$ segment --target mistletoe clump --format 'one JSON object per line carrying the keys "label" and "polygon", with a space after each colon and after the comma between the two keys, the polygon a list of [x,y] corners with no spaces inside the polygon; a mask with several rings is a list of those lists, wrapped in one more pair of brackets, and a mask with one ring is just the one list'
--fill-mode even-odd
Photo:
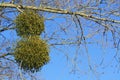
{"label": "mistletoe clump", "polygon": [[16,21],[15,19],[16,26],[16,30],[18,35],[24,37],[24,36],[35,35],[40,35],[44,30],[44,21],[43,17],[39,16],[39,14],[38,14],[34,11],[28,11],[30,10],[26,11],[28,10],[25,11],[17,16]]}
{"label": "mistletoe clump", "polygon": [[39,36],[30,36],[30,37],[23,39],[18,42],[14,52],[14,56],[17,63],[18,62],[22,69],[24,69],[26,71],[36,72],[37,71],[44,65],[49,62],[50,58],[49,57],[49,49],[47,44],[41,39],[39,39]]}
{"label": "mistletoe clump", "polygon": [[22,13],[18,15],[15,21],[16,25],[16,29],[18,36],[22,37],[20,41],[18,42],[14,51],[14,56],[16,61],[19,65],[20,67],[26,71],[36,72],[37,71],[43,66],[47,63],[48,63],[50,59],[49,54],[49,50],[48,46],[45,41],[40,38],[39,39],[39,35],[44,31],[44,21],[43,17],[40,17],[36,12],[29,10],[27,10]]}

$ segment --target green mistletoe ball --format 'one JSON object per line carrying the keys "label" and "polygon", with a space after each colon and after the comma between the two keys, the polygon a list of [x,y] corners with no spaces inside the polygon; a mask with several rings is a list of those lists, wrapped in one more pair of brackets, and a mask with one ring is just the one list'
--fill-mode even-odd
{"label": "green mistletoe ball", "polygon": [[38,15],[35,11],[27,10],[25,11],[24,12],[19,14],[16,18],[15,20],[16,26],[16,30],[18,35],[24,37],[24,36],[35,35],[40,35],[44,30],[44,18],[40,16],[39,17],[39,13]]}
{"label": "green mistletoe ball", "polygon": [[14,52],[14,56],[16,61],[23,70],[28,71],[35,72],[39,70],[43,66],[47,63],[48,63],[50,59],[49,55],[49,51],[48,46],[43,40],[39,39],[39,36],[31,36],[31,37],[23,39],[18,42]]}

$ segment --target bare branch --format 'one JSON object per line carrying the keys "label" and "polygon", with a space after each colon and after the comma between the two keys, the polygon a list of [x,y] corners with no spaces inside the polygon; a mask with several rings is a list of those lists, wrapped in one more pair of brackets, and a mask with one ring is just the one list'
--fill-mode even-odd
{"label": "bare branch", "polygon": [[0,33],[1,32],[8,30],[14,29],[16,28],[2,28],[4,29],[0,29]]}
{"label": "bare branch", "polygon": [[0,55],[0,58],[2,58],[6,56],[11,55],[11,53],[6,53],[8,54],[4,54]]}
{"label": "bare branch", "polygon": [[72,12],[68,10],[61,9],[49,7],[50,6],[46,7],[42,6],[38,7],[30,6],[19,5],[8,3],[2,3],[1,2],[0,7],[4,7],[8,8],[6,7],[13,8],[26,9],[30,9],[43,11],[53,13],[63,14],[74,15],[79,15],[79,16],[92,20],[90,19],[94,19],[98,20],[111,22],[120,24],[120,21],[111,19],[103,18],[97,17],[90,15],[87,14],[82,12]]}

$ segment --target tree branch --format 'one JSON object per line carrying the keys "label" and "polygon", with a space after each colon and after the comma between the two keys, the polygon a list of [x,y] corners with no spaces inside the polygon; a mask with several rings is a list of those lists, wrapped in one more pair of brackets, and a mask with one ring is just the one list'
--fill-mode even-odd
{"label": "tree branch", "polygon": [[9,55],[13,55],[10,53],[6,53],[8,54],[4,54],[0,55],[0,58],[2,58]]}
{"label": "tree branch", "polygon": [[10,8],[14,8],[18,9],[16,8],[23,9],[29,9],[43,11],[53,13],[63,14],[74,15],[78,15],[87,19],[91,19],[89,20],[95,19],[99,21],[99,20],[104,21],[113,22],[111,23],[116,23],[120,24],[120,21],[111,19],[103,18],[97,17],[90,15],[87,14],[82,12],[72,12],[68,10],[55,8],[49,7],[40,6],[40,7],[29,6],[19,5],[8,3],[0,3],[0,7],[8,8],[6,7]]}
{"label": "tree branch", "polygon": [[16,29],[14,28],[2,28],[4,29],[0,29],[0,32],[7,31],[5,30]]}

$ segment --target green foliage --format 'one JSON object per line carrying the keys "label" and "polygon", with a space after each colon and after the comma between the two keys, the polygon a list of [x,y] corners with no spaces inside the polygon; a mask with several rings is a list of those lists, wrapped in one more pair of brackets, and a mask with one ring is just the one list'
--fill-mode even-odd
{"label": "green foliage", "polygon": [[29,10],[25,10],[24,12],[18,15],[15,21],[16,25],[17,34],[23,38],[18,42],[16,47],[14,51],[14,56],[16,61],[21,67],[23,69],[26,71],[30,71],[33,72],[37,71],[43,66],[47,63],[48,63],[50,59],[49,56],[49,50],[48,46],[44,40],[40,39],[39,40],[39,36],[44,30],[44,21],[43,17],[41,17],[34,11]]}
{"label": "green foliage", "polygon": [[18,42],[16,48],[14,52],[14,56],[17,63],[18,62],[22,69],[26,70],[24,71],[29,71],[33,72],[37,71],[44,65],[49,62],[50,58],[49,57],[49,49],[47,44],[43,40],[39,39],[39,36],[29,36],[28,38],[24,38]]}
{"label": "green foliage", "polygon": [[35,11],[27,10],[24,11],[24,12],[18,15],[15,21],[16,25],[17,34],[20,36],[25,37],[23,36],[36,35],[40,35],[44,30],[44,21],[43,17],[39,16]]}

